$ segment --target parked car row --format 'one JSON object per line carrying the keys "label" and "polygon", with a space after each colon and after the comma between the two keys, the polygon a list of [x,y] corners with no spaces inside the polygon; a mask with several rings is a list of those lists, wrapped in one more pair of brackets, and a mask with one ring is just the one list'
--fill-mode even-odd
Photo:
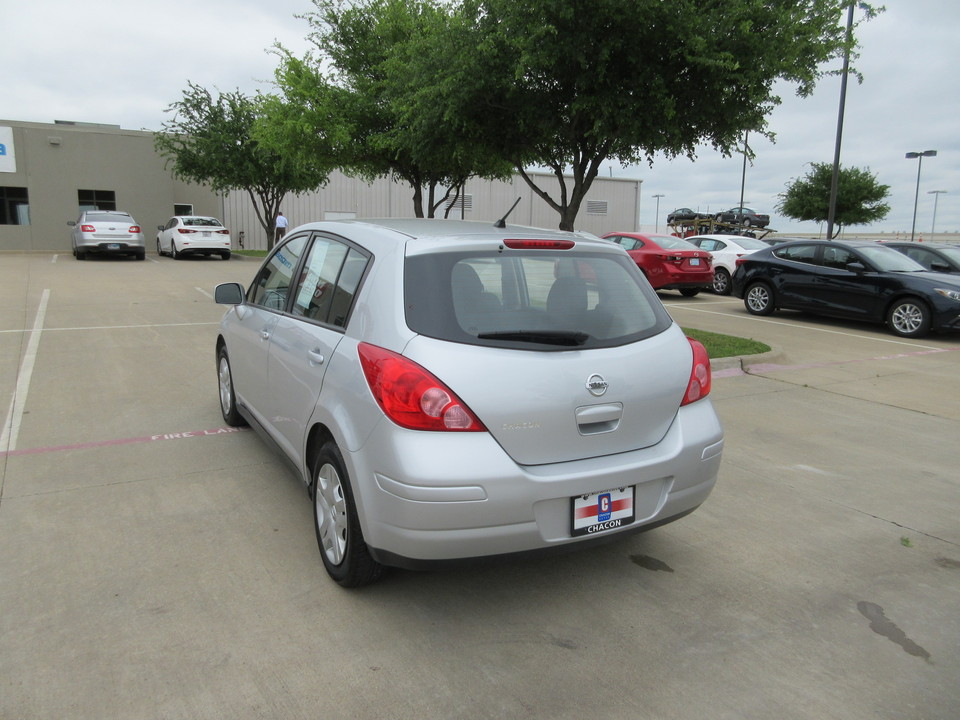
{"label": "parked car row", "polygon": [[748,313],[765,316],[779,309],[794,309],[852,319],[861,319],[886,324],[895,335],[912,338],[920,337],[931,330],[960,330],[960,247],[934,247],[917,243],[840,242],[782,238],[773,240],[716,234],[682,238],[652,234],[613,232],[602,237],[624,247],[655,290],[677,289],[688,298],[709,287],[719,295],[733,294],[743,299]]}
{"label": "parked car row", "polygon": [[[142,228],[129,213],[117,211],[87,210],[80,213],[79,220],[66,223],[71,227],[71,246],[73,255],[79,260],[84,260],[88,254],[132,256],[138,260],[144,260],[146,252],[145,240]],[[230,232],[216,217],[192,216],[174,216],[164,225],[157,226],[156,249],[158,255],[169,255],[175,259],[191,255],[218,255],[225,260],[230,260],[232,243]]]}

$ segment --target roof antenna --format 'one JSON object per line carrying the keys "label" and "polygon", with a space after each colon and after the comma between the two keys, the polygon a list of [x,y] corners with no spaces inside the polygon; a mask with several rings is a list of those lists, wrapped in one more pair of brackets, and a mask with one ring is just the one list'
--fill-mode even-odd
{"label": "roof antenna", "polygon": [[501,229],[506,227],[506,219],[515,208],[520,201],[522,197],[518,197],[517,199],[505,215],[500,219],[493,224],[495,228]]}

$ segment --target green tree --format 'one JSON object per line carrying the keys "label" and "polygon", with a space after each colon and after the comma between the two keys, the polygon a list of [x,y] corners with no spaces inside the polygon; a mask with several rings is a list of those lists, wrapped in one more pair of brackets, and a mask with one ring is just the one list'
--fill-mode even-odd
{"label": "green tree", "polygon": [[[662,0],[462,0],[457,7],[458,21],[449,26],[454,38],[440,49],[444,54],[411,58],[413,73],[423,79],[416,90],[418,108],[434,108],[431,116],[444,118],[441,127],[493,155],[508,159],[533,190],[559,213],[561,229],[573,229],[578,210],[603,162],[612,159],[626,165],[652,159],[655,153],[694,157],[696,147],[705,142],[724,154],[732,154],[746,129],[766,135],[766,117],[780,100],[772,89],[777,79],[796,84],[798,95],[806,96],[825,73],[824,64],[842,55],[847,43],[840,17],[849,0],[798,0],[794,2]],[[527,168],[549,167],[557,182],[555,191],[539,186]],[[862,3],[868,17],[876,11]]]}
{"label": "green tree", "polygon": [[[837,226],[834,236],[838,235],[843,226],[866,224],[883,219],[890,212],[890,207],[885,201],[889,194],[890,186],[879,183],[875,175],[865,168],[845,168],[841,166],[839,170],[835,222]],[[811,171],[803,178],[795,179],[788,183],[786,191],[779,194],[777,209],[784,216],[803,221],[826,222],[828,219],[833,167],[832,163],[811,163]]]}
{"label": "green tree", "polygon": [[449,41],[449,28],[453,18],[447,7],[431,0],[314,0],[316,11],[303,15],[313,29],[309,37],[318,51],[301,59],[279,46],[280,65],[275,76],[281,95],[270,102],[262,137],[274,148],[283,151],[285,155],[332,151],[344,173],[370,180],[391,174],[404,179],[413,190],[414,215],[432,217],[440,207],[458,193],[468,177],[503,178],[510,175],[511,165],[500,157],[491,157],[448,130],[435,114],[425,115],[417,105],[415,89],[434,80],[430,73],[423,73],[425,58],[434,63],[443,44]]}
{"label": "green tree", "polygon": [[266,234],[268,247],[272,249],[274,241],[273,224],[286,194],[312,191],[325,184],[332,166],[328,157],[316,154],[309,157],[298,155],[289,157],[265,147],[256,137],[255,129],[264,112],[263,97],[246,97],[239,90],[214,96],[208,90],[189,82],[181,100],[175,102],[166,110],[173,113],[172,119],[164,122],[162,131],[155,136],[155,148],[171,162],[174,175],[182,179],[208,185],[217,192],[245,191],[251,199],[258,219]]}

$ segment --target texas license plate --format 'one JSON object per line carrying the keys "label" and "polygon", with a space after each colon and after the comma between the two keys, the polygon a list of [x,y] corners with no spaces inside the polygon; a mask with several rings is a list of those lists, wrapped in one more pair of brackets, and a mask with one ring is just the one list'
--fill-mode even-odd
{"label": "texas license plate", "polygon": [[698,258],[691,258],[689,264],[692,266],[699,266],[700,264],[700,259]]}
{"label": "texas license plate", "polygon": [[107,248],[111,250],[116,250],[120,248],[120,245],[116,243],[112,243],[107,245]]}
{"label": "texas license plate", "polygon": [[572,535],[577,536],[597,533],[618,528],[631,524],[635,518],[634,487],[628,487],[577,496],[571,499],[572,513]]}

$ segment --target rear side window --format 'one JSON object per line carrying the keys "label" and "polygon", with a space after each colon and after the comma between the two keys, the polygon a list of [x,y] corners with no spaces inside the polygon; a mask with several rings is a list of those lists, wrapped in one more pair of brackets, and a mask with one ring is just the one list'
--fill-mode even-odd
{"label": "rear side window", "polygon": [[815,245],[791,245],[775,249],[773,254],[781,259],[810,264],[816,264],[817,251],[819,246]]}
{"label": "rear side window", "polygon": [[367,264],[367,257],[343,243],[328,237],[316,236],[313,241],[297,286],[291,311],[293,315],[344,328],[361,278]]}
{"label": "rear side window", "polygon": [[643,282],[634,262],[621,255],[534,251],[513,253],[441,253],[410,257],[406,259],[404,285],[407,324],[413,331],[435,338],[478,345],[539,350],[579,349],[619,345],[662,332],[672,322],[653,292]]}

